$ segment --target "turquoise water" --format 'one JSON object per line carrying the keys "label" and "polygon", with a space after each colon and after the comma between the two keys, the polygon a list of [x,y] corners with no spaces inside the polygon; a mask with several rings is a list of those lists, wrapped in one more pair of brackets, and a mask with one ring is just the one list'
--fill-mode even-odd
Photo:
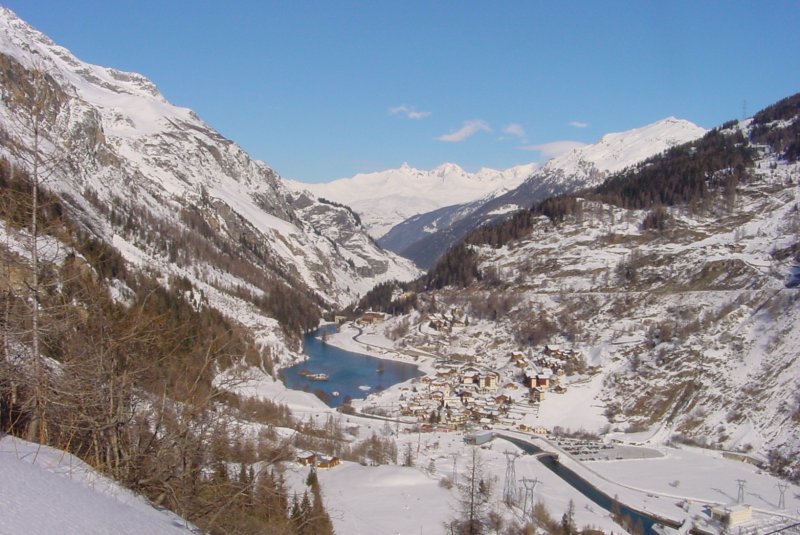
{"label": "turquoise water", "polygon": [[[287,387],[316,394],[331,407],[336,407],[342,404],[345,397],[355,398],[364,398],[370,393],[384,389],[396,384],[422,375],[416,365],[386,360],[337,348],[325,343],[319,338],[325,330],[330,333],[335,332],[335,325],[326,325],[304,337],[304,353],[309,356],[309,360],[281,371],[281,375]],[[302,376],[300,372],[323,373],[329,376],[328,381],[315,381]]]}

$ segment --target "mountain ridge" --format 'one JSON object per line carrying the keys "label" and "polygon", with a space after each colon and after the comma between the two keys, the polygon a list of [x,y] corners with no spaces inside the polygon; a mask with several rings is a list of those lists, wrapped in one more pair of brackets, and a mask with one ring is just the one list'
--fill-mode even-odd
{"label": "mountain ridge", "polygon": [[[296,198],[273,169],[247,155],[238,145],[219,134],[188,109],[170,105],[151,82],[141,75],[83,63],[4,8],[0,13],[0,51],[5,57],[3,106],[0,110],[8,134],[22,147],[32,147],[29,133],[19,120],[14,96],[30,87],[30,73],[42,70],[55,90],[47,120],[48,152],[68,163],[71,173],[55,168],[49,186],[69,195],[85,212],[94,213],[95,231],[128,243],[124,250],[141,249],[131,257],[150,254],[120,234],[98,211],[102,205],[118,210],[139,210],[150,218],[172,220],[189,209],[205,219],[218,241],[246,239],[259,249],[257,263],[269,257],[270,271],[293,286],[299,281],[330,305],[343,306],[381,280],[413,278],[419,273],[410,263],[378,248],[350,215],[336,215],[344,209],[320,203],[319,209],[349,226],[346,242],[337,243],[327,224],[304,221],[294,205]],[[3,154],[13,160],[18,157],[6,146]]]}
{"label": "mountain ridge", "polygon": [[628,167],[678,144],[693,140],[705,133],[705,129],[685,120],[668,117],[645,126],[618,133],[604,134],[597,143],[576,148],[552,159],[536,170],[515,188],[467,203],[443,208],[424,214],[419,214],[395,226],[377,241],[380,245],[412,260],[421,267],[428,268],[444,251],[474,228],[503,219],[518,210],[525,209],[548,196],[598,185],[610,174]]}

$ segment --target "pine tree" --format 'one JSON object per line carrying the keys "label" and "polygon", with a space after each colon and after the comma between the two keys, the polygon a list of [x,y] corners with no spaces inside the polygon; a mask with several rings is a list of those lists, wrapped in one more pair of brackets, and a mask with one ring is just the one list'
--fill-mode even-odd
{"label": "pine tree", "polygon": [[575,508],[573,500],[570,500],[569,505],[567,510],[562,517],[561,524],[561,530],[564,535],[575,535],[578,531],[575,522],[574,516],[575,512]]}
{"label": "pine tree", "polygon": [[486,522],[486,510],[491,494],[491,489],[489,484],[483,477],[480,457],[477,448],[473,447],[469,464],[467,468],[466,479],[464,483],[459,484],[461,509],[459,519],[454,520],[453,525],[457,526],[459,533],[466,535],[479,535],[484,533]]}
{"label": "pine tree", "polygon": [[315,478],[312,484],[310,485],[312,493],[312,501],[309,519],[309,534],[318,535],[333,535],[334,532],[332,522],[327,512],[324,507],[319,483]]}

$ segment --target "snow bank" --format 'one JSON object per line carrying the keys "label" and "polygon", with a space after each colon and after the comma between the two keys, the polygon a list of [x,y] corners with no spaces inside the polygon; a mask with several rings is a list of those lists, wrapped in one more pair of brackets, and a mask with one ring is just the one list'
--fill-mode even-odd
{"label": "snow bank", "polygon": [[196,528],[171,512],[156,510],[142,498],[96,472],[80,460],[65,452],[7,436],[0,440],[0,530],[0,535],[37,534],[85,535],[100,534],[130,535],[159,534],[163,535],[197,533]]}

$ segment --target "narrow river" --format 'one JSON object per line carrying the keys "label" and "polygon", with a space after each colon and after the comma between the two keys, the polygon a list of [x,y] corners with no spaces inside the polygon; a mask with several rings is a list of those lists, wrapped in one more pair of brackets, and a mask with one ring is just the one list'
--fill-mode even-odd
{"label": "narrow river", "polygon": [[365,398],[369,393],[382,390],[396,384],[423,375],[415,365],[378,358],[345,350],[329,345],[321,339],[324,332],[333,333],[337,328],[333,325],[326,325],[304,337],[304,353],[309,357],[307,361],[282,370],[280,375],[288,388],[314,393],[330,406],[335,407],[341,405],[345,398]]}

